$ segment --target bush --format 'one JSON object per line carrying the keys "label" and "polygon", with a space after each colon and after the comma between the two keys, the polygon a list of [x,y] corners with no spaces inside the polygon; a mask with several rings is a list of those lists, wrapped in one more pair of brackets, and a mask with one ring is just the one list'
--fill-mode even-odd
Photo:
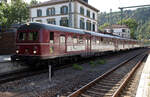
{"label": "bush", "polygon": [[104,60],[99,60],[98,59],[97,64],[105,64],[107,62]]}
{"label": "bush", "polygon": [[90,61],[90,65],[93,67],[96,67],[94,66],[105,64],[107,62],[104,60],[98,60],[96,61]]}
{"label": "bush", "polygon": [[95,67],[97,65],[94,61],[90,61],[90,65],[93,67]]}
{"label": "bush", "polygon": [[73,64],[73,68],[77,70],[83,70],[83,67],[82,66],[77,64]]}

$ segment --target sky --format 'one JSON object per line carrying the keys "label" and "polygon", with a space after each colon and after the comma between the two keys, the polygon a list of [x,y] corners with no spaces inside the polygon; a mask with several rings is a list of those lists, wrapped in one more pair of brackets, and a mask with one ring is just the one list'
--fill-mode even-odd
{"label": "sky", "polygon": [[[89,4],[93,6],[99,10],[101,11],[99,12],[110,12],[110,9],[112,9],[113,13],[115,11],[119,11],[118,7],[134,6],[141,5],[148,5],[149,4],[150,6],[150,0],[89,0]],[[42,2],[45,1],[49,1],[47,0],[39,0],[38,1]],[[26,0],[24,1],[30,2],[30,0]]]}

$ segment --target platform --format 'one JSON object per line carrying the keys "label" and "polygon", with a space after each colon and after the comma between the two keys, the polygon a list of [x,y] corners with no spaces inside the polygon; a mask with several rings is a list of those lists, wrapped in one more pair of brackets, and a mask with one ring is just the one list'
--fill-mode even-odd
{"label": "platform", "polygon": [[8,62],[11,61],[11,57],[10,59],[11,55],[0,55],[0,63],[4,62]]}
{"label": "platform", "polygon": [[150,97],[150,53],[149,55],[146,62],[142,72],[139,84],[136,94],[136,97]]}

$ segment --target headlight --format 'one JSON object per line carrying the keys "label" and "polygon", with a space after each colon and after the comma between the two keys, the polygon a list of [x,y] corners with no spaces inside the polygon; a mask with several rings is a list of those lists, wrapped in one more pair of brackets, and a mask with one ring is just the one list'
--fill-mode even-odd
{"label": "headlight", "polygon": [[19,52],[19,50],[16,50],[17,55]]}
{"label": "headlight", "polygon": [[34,50],[33,53],[36,54],[38,52]]}
{"label": "headlight", "polygon": [[36,54],[37,52],[38,47],[36,45],[33,49],[33,53]]}

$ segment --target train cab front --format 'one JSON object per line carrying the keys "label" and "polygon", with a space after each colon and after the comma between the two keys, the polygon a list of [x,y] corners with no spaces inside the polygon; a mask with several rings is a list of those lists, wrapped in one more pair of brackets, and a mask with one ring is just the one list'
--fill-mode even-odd
{"label": "train cab front", "polygon": [[33,63],[39,60],[40,58],[41,53],[40,52],[40,27],[37,26],[39,25],[33,24],[26,24],[24,25],[23,25],[18,29],[16,37],[16,50],[15,54],[11,56],[12,61],[19,61],[27,63]]}

